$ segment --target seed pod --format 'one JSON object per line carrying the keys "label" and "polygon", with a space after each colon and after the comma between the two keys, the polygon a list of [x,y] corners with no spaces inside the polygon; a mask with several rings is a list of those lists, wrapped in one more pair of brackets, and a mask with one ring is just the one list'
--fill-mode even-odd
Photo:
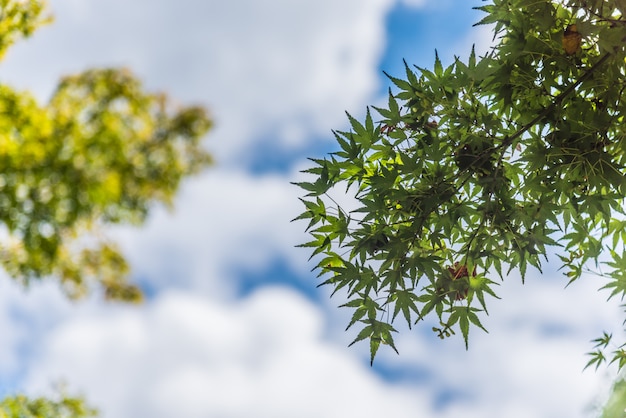
{"label": "seed pod", "polygon": [[563,35],[562,42],[563,47],[567,55],[573,55],[577,53],[580,47],[582,39],[582,35],[578,31],[576,24],[569,24],[565,30]]}

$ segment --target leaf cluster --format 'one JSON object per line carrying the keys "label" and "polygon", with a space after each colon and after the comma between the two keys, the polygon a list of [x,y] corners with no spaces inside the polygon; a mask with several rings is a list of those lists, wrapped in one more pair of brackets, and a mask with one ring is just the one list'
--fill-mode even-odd
{"label": "leaf cluster", "polygon": [[3,399],[0,403],[0,418],[85,418],[94,417],[98,415],[96,410],[88,406],[82,398],[76,397],[62,396],[58,399],[54,400],[49,398],[30,398],[24,395],[16,395]]}
{"label": "leaf cluster", "polygon": [[602,418],[610,418],[623,416],[624,412],[626,409],[626,381],[622,378],[616,382],[611,389],[611,393],[607,402],[602,409],[600,416]]}
{"label": "leaf cluster", "polygon": [[[0,221],[3,228],[0,243],[0,263],[10,275],[26,284],[31,280],[49,276],[58,277],[70,297],[82,296],[94,282],[100,284],[107,298],[134,301],[141,300],[141,291],[126,281],[128,266],[116,247],[103,235],[103,225],[123,223],[141,223],[151,207],[158,203],[170,205],[182,179],[206,167],[210,159],[200,142],[212,124],[206,112],[202,107],[174,106],[165,95],[145,92],[137,78],[126,69],[96,69],[63,78],[48,103],[42,106],[28,93],[17,91],[4,84],[0,84]],[[29,35],[41,22],[42,1],[0,1],[0,51],[19,36]]]}
{"label": "leaf cluster", "polygon": [[0,0],[0,58],[2,58],[10,46],[20,39],[28,37],[40,26],[51,21],[51,17],[43,15],[45,8],[45,1],[41,0],[25,0],[21,1],[11,0]]}
{"label": "leaf cluster", "polygon": [[[478,24],[493,24],[496,46],[486,55],[478,58],[473,50],[466,61],[459,58],[446,67],[436,54],[432,70],[406,65],[404,77],[388,76],[392,84],[386,107],[373,107],[379,117],[375,120],[369,108],[363,123],[348,114],[351,130],[334,132],[339,149],[323,159],[313,159],[312,181],[297,183],[307,194],[302,200],[306,209],[297,219],[309,220],[307,228],[313,239],[301,246],[312,248],[323,284],[345,292],[348,307],[354,311],[349,327],[358,323],[362,327],[355,341],[370,338],[372,362],[381,341],[395,349],[392,337],[393,323],[400,313],[409,327],[433,315],[439,326],[432,329],[443,339],[459,329],[467,347],[470,326],[484,329],[479,318],[487,312],[486,296],[497,297],[494,279],[518,270],[524,280],[529,267],[541,271],[550,247],[554,247],[570,282],[580,278],[586,265],[597,262],[603,250],[610,250],[614,270],[606,287],[616,296],[626,294],[624,240],[626,236],[622,205],[626,190],[626,132],[624,128],[626,77],[626,19],[619,1],[496,0],[479,8],[487,14]],[[331,198],[344,189],[355,192],[356,210],[346,211]],[[575,29],[579,42],[575,50],[563,40],[567,32]]]}

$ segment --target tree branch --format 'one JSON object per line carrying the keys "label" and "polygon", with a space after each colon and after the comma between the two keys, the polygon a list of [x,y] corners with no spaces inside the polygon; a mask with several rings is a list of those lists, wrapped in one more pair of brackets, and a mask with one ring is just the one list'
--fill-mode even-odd
{"label": "tree branch", "polygon": [[591,77],[591,76],[603,63],[607,61],[611,54],[610,53],[606,53],[574,83],[556,97],[551,105],[546,108],[533,119],[521,128],[511,136],[505,139],[496,149],[501,148],[508,148],[514,141],[547,116],[559,105],[563,102],[563,100],[573,92],[578,86]]}

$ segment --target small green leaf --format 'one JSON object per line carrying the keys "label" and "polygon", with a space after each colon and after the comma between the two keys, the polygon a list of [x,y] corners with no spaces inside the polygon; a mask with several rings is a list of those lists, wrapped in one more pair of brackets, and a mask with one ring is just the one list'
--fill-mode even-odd
{"label": "small green leaf", "polygon": [[367,325],[361,330],[357,336],[349,345],[350,346],[351,346],[357,342],[361,341],[369,337],[373,334],[373,329],[372,325]]}
{"label": "small green leaf", "polygon": [[436,58],[435,56],[434,72],[436,76],[441,77],[442,77],[443,73],[443,67],[441,62],[439,58],[437,50],[435,50]]}

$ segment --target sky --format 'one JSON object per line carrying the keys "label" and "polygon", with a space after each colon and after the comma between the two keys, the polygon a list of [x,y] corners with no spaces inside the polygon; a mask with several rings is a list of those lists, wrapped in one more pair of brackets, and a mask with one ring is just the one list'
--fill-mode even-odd
{"label": "sky", "polygon": [[172,212],[156,206],[143,228],[119,227],[111,230],[131,264],[134,279],[149,297],[141,307],[105,302],[95,295],[76,303],[67,301],[52,280],[35,284],[26,291],[5,277],[0,279],[0,393],[50,394],[61,383],[72,393],[83,393],[105,418],[379,417],[590,417],[605,397],[615,369],[584,370],[591,341],[605,329],[618,331],[623,317],[618,301],[605,302],[608,294],[596,292],[603,280],[592,276],[568,286],[556,263],[547,263],[543,274],[530,273],[524,286],[514,272],[499,286],[502,299],[490,301],[490,316],[483,321],[490,334],[471,330],[469,351],[460,337],[440,341],[428,327],[416,327],[395,337],[400,355],[382,348],[373,367],[369,366],[369,348],[366,343],[347,348],[355,332],[344,332],[350,313],[336,308],[344,301],[329,297],[329,289],[319,288],[307,251],[294,246],[307,240],[304,223],[289,222],[301,212],[299,189],[289,183],[303,178],[299,171],[308,167],[307,157],[320,157],[335,150],[330,130],[348,128],[344,111],[362,117],[367,106],[382,102],[390,85],[382,71],[401,76],[404,62],[431,67],[436,49],[445,62],[468,56],[473,44],[484,53],[492,42],[489,27],[471,27],[480,18],[479,1],[361,0],[202,0],[54,0],[48,3],[56,21],[11,49],[0,66],[1,82],[32,91],[43,104],[60,77],[94,67],[129,67],[150,91],[165,91],[178,103],[205,105],[216,124],[206,138],[206,147],[215,158],[214,166],[183,184]]}

